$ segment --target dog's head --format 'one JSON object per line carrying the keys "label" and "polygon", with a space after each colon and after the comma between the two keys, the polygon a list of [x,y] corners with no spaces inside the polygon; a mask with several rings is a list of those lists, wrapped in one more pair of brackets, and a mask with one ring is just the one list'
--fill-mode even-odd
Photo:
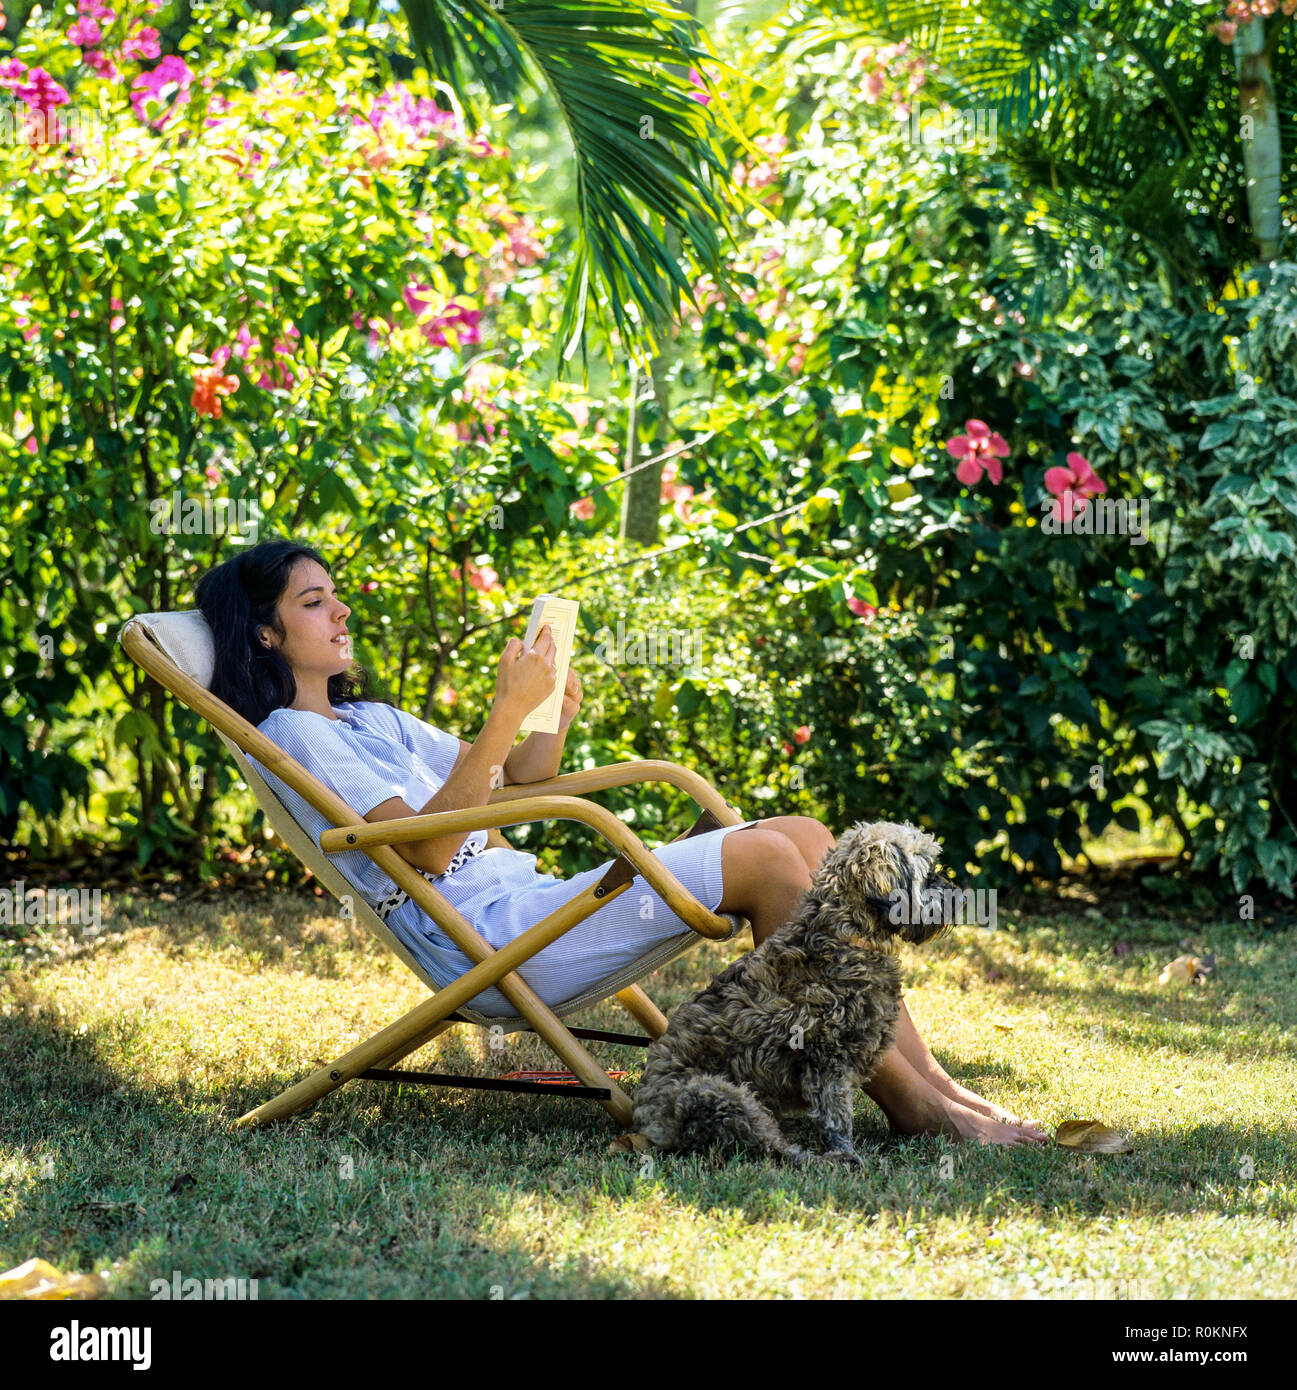
{"label": "dog's head", "polygon": [[833,886],[861,929],[860,935],[878,939],[880,944],[892,937],[920,945],[940,935],[954,918],[955,889],[949,872],[939,865],[941,846],[935,838],[911,824],[862,821],[841,835],[820,866],[833,875]]}

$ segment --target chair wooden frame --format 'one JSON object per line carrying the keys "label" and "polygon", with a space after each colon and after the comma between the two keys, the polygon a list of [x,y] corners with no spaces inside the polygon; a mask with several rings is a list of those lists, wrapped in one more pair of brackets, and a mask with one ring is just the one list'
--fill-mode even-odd
{"label": "chair wooden frame", "polygon": [[[733,935],[732,921],[707,909],[643,844],[640,838],[607,809],[582,797],[591,792],[656,781],[678,786],[704,810],[690,835],[699,831],[709,812],[717,826],[740,824],[743,818],[701,775],[666,760],[629,761],[496,789],[485,806],[371,823],[243,718],[174,664],[138,623],[129,622],[120,635],[121,646],[141,669],[326,816],[337,827],[320,835],[320,847],[326,855],[359,848],[426,912],[475,965],[459,978],[357,1046],[240,1118],[235,1126],[255,1126],[290,1116],[358,1076],[388,1068],[462,1020],[451,1016],[493,985],[622,1127],[631,1125],[632,1103],[570,1031],[516,972],[527,960],[624,891],[638,873],[657,891],[673,913],[703,938],[725,939]],[[494,949],[433,885],[392,847],[398,843],[479,829],[498,832],[499,827],[565,818],[589,825],[613,847],[618,857],[599,883],[591,886],[503,948]],[[653,1038],[665,1031],[667,1019],[637,983],[616,992],[616,998]],[[420,1077],[418,1073],[392,1073],[390,1079]]]}

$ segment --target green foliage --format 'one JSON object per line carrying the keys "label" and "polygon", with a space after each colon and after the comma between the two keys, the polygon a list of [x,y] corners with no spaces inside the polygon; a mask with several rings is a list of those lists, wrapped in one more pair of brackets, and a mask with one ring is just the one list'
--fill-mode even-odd
{"label": "green foliage", "polygon": [[[1187,201],[1167,243],[1195,272],[1150,255],[1134,191],[1108,205],[1099,255],[1078,255],[1049,208],[1084,204],[1024,160],[1025,132],[996,154],[916,141],[909,117],[918,94],[1020,80],[1008,49],[1001,69],[932,72],[913,48],[848,46],[822,25],[789,44],[790,22],[749,43],[719,84],[744,123],[725,156],[751,207],[729,261],[695,280],[669,388],[637,403],[640,441],[667,437],[665,548],[651,574],[613,538],[621,497],[623,407],[544,380],[543,355],[570,331],[564,299],[585,252],[527,213],[537,169],[413,103],[443,90],[416,76],[403,98],[376,37],[337,4],[216,34],[206,13],[185,52],[199,79],[161,130],[129,123],[100,168],[15,146],[0,153],[6,179],[32,191],[18,206],[0,328],[0,486],[16,525],[0,559],[0,614],[13,668],[0,747],[0,830],[52,851],[70,823],[109,825],[145,859],[251,831],[224,756],[198,722],[142,686],[110,641],[130,613],[189,605],[191,581],[232,543],[223,525],[190,530],[175,503],[255,504],[263,528],[305,537],[324,549],[357,616],[358,652],[403,706],[472,738],[515,612],[543,589],[580,597],[592,654],[577,657],[588,697],[563,768],[652,756],[696,766],[748,815],[811,811],[837,828],[861,818],[913,819],[943,836],[949,859],[990,882],[1057,869],[1091,837],[1138,826],[1136,806],[1175,823],[1197,865],[1240,893],[1259,883],[1289,893],[1297,873],[1297,789],[1287,761],[1297,700],[1293,548],[1297,541],[1297,264],[1232,274]],[[1046,476],[1085,458],[1113,500],[1135,504],[1122,534],[1060,533]],[[1003,480],[961,480],[948,447],[976,420],[1006,439]],[[564,873],[598,861],[603,849],[564,824],[512,832]],[[608,804],[651,839],[685,806],[679,794],[653,787],[609,794]],[[1095,34],[1069,39],[1053,26],[1038,49],[1084,91]],[[648,638],[700,634],[686,654],[609,647],[618,626]],[[110,110],[123,90],[79,69],[74,86]],[[51,28],[22,60],[55,62],[63,37]],[[1074,93],[1054,130],[1089,129]],[[276,73],[276,53],[293,43],[294,72]]]}
{"label": "green foliage", "polygon": [[[531,359],[554,338],[559,270],[547,261],[553,231],[517,209],[536,173],[440,111],[426,82],[396,88],[375,41],[336,4],[298,13],[288,30],[224,6],[201,11],[180,46],[193,77],[174,110],[128,106],[134,63],[109,80],[78,64],[60,28],[27,29],[15,57],[68,84],[77,107],[99,109],[113,137],[72,158],[57,146],[12,145],[0,152],[5,183],[29,190],[12,208],[0,330],[0,490],[13,524],[0,556],[0,618],[10,675],[0,756],[0,829],[11,839],[24,801],[48,828],[36,838],[58,847],[54,817],[71,798],[91,826],[110,824],[147,859],[156,847],[178,850],[182,825],[206,831],[211,805],[232,783],[227,759],[212,738],[136,675],[112,641],[131,613],[190,606],[193,579],[231,547],[274,531],[314,540],[353,584],[368,583],[362,652],[418,710],[428,714],[451,654],[501,616],[500,596],[469,587],[466,577],[509,536],[510,556],[494,555],[503,575],[552,544],[582,486],[617,469],[595,432],[556,453],[551,438],[574,424],[561,402],[573,392],[534,383]],[[137,796],[116,804],[126,756],[138,760]],[[277,71],[275,52],[292,43],[296,69]]]}
{"label": "green foliage", "polygon": [[[831,823],[888,815],[936,828],[951,858],[994,881],[1021,869],[1051,873],[1114,820],[1129,827],[1132,796],[1176,822],[1196,858],[1240,892],[1255,881],[1289,893],[1297,867],[1296,796],[1287,758],[1297,704],[1293,577],[1296,387],[1290,366],[1297,266],[1281,261],[1217,300],[1190,287],[1168,298],[1142,266],[1110,254],[1072,267],[1073,292],[1063,311],[1051,314],[1019,271],[1027,246],[1042,257],[1035,215],[1009,166],[984,155],[915,145],[894,118],[908,112],[921,59],[899,47],[864,53],[858,66],[841,48],[759,68],[768,96],[751,107],[751,129],[786,137],[787,152],[767,194],[779,225],[755,230],[738,264],[761,290],[747,306],[710,303],[700,327],[700,354],[728,398],[748,401],[774,384],[770,363],[782,357],[798,388],[757,435],[711,441],[707,474],[721,496],[758,448],[783,461],[782,477],[746,478],[748,507],[761,513],[800,496],[802,513],[761,561],[777,591],[762,666],[745,685],[786,691],[783,737],[804,724],[811,735],[797,763],[813,804],[830,808]],[[1149,507],[1145,534],[1134,511],[1126,534],[1055,534],[1045,473],[1083,454],[1114,498]],[[946,447],[978,420],[1008,439],[1004,482],[961,483]],[[771,755],[766,776],[791,790],[797,773]]]}

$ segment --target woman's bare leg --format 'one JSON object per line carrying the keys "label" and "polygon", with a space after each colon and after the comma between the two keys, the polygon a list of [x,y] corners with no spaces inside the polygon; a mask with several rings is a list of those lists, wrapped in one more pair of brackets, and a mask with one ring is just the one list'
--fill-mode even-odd
{"label": "woman's bare leg", "polygon": [[944,1134],[953,1139],[1008,1146],[1043,1141],[1023,1127],[1004,1123],[969,1108],[938,1091],[919,1075],[897,1048],[893,1047],[884,1056],[864,1090],[883,1110],[892,1129],[905,1135]]}
{"label": "woman's bare leg", "polygon": [[[936,1061],[919,1034],[902,999],[894,1048],[885,1055],[866,1091],[883,1109],[893,1127],[906,1134],[937,1133],[995,1143],[1049,1142],[1036,1120],[1023,1121],[955,1082]],[[804,879],[794,871],[775,892],[767,888],[759,921],[750,914],[756,946],[787,920],[825,852],[837,841],[830,830],[814,818],[800,816],[773,817],[750,829],[775,830],[793,842],[805,865]],[[976,1122],[980,1119],[990,1120],[990,1129]]]}
{"label": "woman's bare leg", "polygon": [[904,1001],[901,999],[896,1034],[896,1047],[919,1076],[942,1095],[968,1109],[1006,1125],[1019,1128],[1044,1142],[1049,1139],[1037,1120],[1023,1120],[957,1083],[944,1070],[932,1055],[915,1027]]}

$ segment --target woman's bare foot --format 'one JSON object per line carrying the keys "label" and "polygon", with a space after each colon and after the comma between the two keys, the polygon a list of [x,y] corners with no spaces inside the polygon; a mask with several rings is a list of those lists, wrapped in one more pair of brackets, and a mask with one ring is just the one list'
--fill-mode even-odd
{"label": "woman's bare foot", "polygon": [[1049,1142],[1048,1137],[1033,1126],[1018,1122],[1005,1122],[972,1110],[956,1101],[943,1096],[940,1101],[943,1112],[937,1131],[959,1141],[971,1140],[984,1144],[995,1144],[1007,1146]]}
{"label": "woman's bare foot", "polygon": [[952,1101],[965,1108],[1004,1125],[1030,1130],[1048,1139],[1038,1120],[1023,1119],[981,1097],[955,1082],[943,1072],[940,1077],[934,1076],[928,1078],[933,1088]]}
{"label": "woman's bare foot", "polygon": [[943,1134],[958,1140],[972,1139],[982,1143],[1008,1145],[1049,1142],[1048,1136],[1032,1127],[1007,1122],[974,1110],[937,1087],[935,1080],[921,1076],[894,1047],[886,1053],[865,1087],[867,1093],[882,1109],[893,1131],[906,1135]]}

